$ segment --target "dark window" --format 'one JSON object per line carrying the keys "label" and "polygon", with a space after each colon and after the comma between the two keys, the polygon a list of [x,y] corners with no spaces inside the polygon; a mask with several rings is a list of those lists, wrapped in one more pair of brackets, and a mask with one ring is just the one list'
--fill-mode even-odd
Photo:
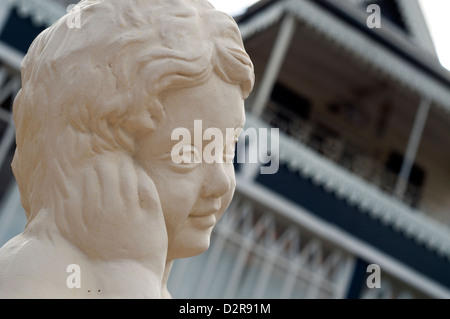
{"label": "dark window", "polygon": [[[386,168],[393,173],[397,175],[399,174],[404,160],[403,156],[397,152],[392,152],[390,155],[386,164]],[[410,176],[409,183],[417,187],[423,186],[425,178],[425,171],[416,165],[413,165],[412,170]]]}
{"label": "dark window", "polygon": [[[422,189],[424,185],[425,181],[426,175],[425,171],[420,167],[418,165],[414,164],[412,168],[408,183],[407,189],[403,199],[405,203],[413,207],[417,207],[420,201]],[[400,153],[396,152],[392,152],[389,157],[386,164],[386,169],[392,173],[398,176],[400,172],[403,163],[404,157]]]}
{"label": "dark window", "polygon": [[288,111],[288,113],[294,114],[305,120],[309,118],[311,108],[311,104],[309,100],[301,96],[280,83],[277,83],[274,87],[271,96],[271,100]]}

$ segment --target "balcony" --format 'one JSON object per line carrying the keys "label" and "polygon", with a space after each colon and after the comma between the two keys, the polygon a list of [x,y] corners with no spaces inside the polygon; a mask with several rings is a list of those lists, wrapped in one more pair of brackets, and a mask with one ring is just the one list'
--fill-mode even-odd
{"label": "balcony", "polygon": [[[376,31],[368,31],[363,16],[351,12],[343,13],[351,23],[336,16],[338,9],[329,12],[313,1],[288,1],[274,4],[243,18],[242,31],[247,49],[254,62],[257,84],[248,104],[248,111],[272,127],[279,128],[289,139],[297,142],[342,171],[342,176],[349,176],[370,186],[374,193],[379,193],[412,214],[425,214],[439,224],[450,226],[450,202],[447,197],[450,190],[450,166],[446,159],[450,157],[450,140],[443,138],[449,134],[450,120],[449,112],[450,108],[450,76],[426,50],[416,46],[394,29],[388,28]],[[330,1],[321,1],[331,6]]]}
{"label": "balcony", "polygon": [[[261,189],[241,181],[234,200],[214,231],[211,240],[211,248],[205,253],[197,257],[176,261],[169,283],[169,289],[175,298],[253,298],[264,299],[268,298],[297,299],[340,299],[348,297],[355,270],[361,262],[361,258],[373,259],[376,252],[363,244],[353,248],[344,244],[348,239],[346,235],[329,226],[309,217],[308,213],[285,203],[281,204],[280,199],[266,193],[268,200],[261,201]],[[446,292],[433,289],[428,290],[420,275],[403,273],[399,278],[400,273],[388,265],[388,259],[378,258],[384,270],[382,281],[382,289],[362,289],[358,297],[363,298],[427,298],[435,296],[445,296]],[[412,285],[406,279],[409,274],[415,277]]]}
{"label": "balcony", "polygon": [[[261,118],[272,127],[281,129],[283,133],[295,140],[298,140],[312,150],[349,172],[356,175],[360,178],[377,187],[387,194],[393,194],[395,189],[401,164],[401,159],[393,160],[389,162],[397,162],[393,165],[381,161],[370,154],[346,141],[333,131],[322,124],[315,123],[304,119],[293,112],[288,110],[273,102],[271,102],[266,109]],[[416,179],[412,178],[408,183],[405,194],[400,198],[405,204],[413,208],[418,208],[422,195],[423,173],[414,171],[413,175]],[[421,169],[416,168],[417,171]]]}

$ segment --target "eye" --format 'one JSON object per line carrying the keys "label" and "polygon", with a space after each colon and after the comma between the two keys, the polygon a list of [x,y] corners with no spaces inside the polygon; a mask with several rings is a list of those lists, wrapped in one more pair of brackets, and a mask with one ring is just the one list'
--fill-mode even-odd
{"label": "eye", "polygon": [[193,169],[199,165],[202,161],[200,153],[194,145],[186,144],[181,147],[177,152],[172,151],[170,158],[171,162],[175,168],[178,168],[188,170]]}
{"label": "eye", "polygon": [[182,153],[181,155],[182,159],[182,163],[185,164],[200,163],[201,161],[201,157],[199,152],[195,146],[191,145],[184,145],[182,149]]}

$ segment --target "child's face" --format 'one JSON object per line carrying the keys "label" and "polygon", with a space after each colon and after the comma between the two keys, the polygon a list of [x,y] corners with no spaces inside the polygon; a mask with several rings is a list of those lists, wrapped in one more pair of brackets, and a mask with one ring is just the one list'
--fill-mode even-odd
{"label": "child's face", "polygon": [[[240,132],[245,122],[244,100],[239,86],[226,83],[214,74],[207,83],[196,87],[174,90],[165,94],[161,100],[165,110],[165,116],[157,126],[155,131],[139,139],[136,154],[136,160],[153,180],[159,195],[165,219],[169,241],[168,260],[193,256],[204,252],[209,246],[211,231],[230,203],[234,193],[236,183],[233,163],[229,159],[230,151],[234,152],[235,139]],[[200,154],[207,149],[212,150],[210,144],[214,139],[203,139],[203,133],[210,127],[221,133],[224,160],[208,164]],[[196,159],[196,162],[176,164],[171,153],[175,145],[180,145],[181,138],[173,140],[172,133],[179,128],[188,129],[191,138],[182,140],[191,154],[187,155]],[[195,143],[194,138],[199,139],[199,132],[194,130],[196,120],[201,120],[202,128],[200,135],[201,145]],[[227,135],[227,130],[236,132],[233,136]],[[226,159],[228,149],[228,161]]]}

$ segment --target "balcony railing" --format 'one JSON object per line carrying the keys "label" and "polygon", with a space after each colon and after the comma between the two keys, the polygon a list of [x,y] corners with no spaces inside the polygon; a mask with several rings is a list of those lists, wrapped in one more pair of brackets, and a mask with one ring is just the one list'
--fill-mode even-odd
{"label": "balcony railing", "polygon": [[[367,246],[348,242],[337,230],[310,217],[300,208],[295,207],[251,182],[247,183],[239,178],[236,193],[232,203],[214,230],[211,239],[211,246],[207,252],[196,257],[176,261],[169,282],[169,289],[175,298],[298,298],[346,298],[352,280],[356,258],[362,258],[379,262],[383,270],[381,289],[362,289],[361,298],[408,298],[441,297],[447,296],[449,292],[419,289],[426,286],[423,282],[417,281],[412,285],[397,275],[403,275],[408,271],[402,268],[389,274],[389,262],[385,263],[383,255],[377,259],[377,253]],[[413,274],[414,279],[418,279],[420,275]]]}
{"label": "balcony railing", "polygon": [[[277,127],[288,136],[303,143],[311,149],[327,158],[341,167],[370,183],[388,194],[393,194],[398,180],[398,174],[386,167],[386,164],[376,159],[370,155],[353,146],[341,138],[337,137],[321,125],[304,119],[293,112],[270,102],[262,115],[262,119],[273,127]],[[421,198],[422,188],[409,182],[405,194],[401,199],[406,205],[417,208]]]}
{"label": "balcony railing", "polygon": [[174,297],[217,298],[344,298],[353,269],[353,257],[336,246],[331,246],[319,237],[312,236],[299,225],[281,222],[280,215],[270,209],[262,209],[258,202],[243,196],[238,192],[224,217],[213,232],[211,248],[204,254],[190,259],[177,261],[168,286]]}
{"label": "balcony railing", "polygon": [[[279,146],[279,162],[285,165],[294,173],[298,173],[311,180],[315,184],[323,186],[325,190],[346,201],[349,205],[357,207],[363,213],[367,213],[373,218],[393,227],[397,231],[425,246],[441,255],[450,258],[450,229],[445,225],[431,218],[421,211],[407,205],[394,196],[388,193],[376,185],[369,182],[355,173],[310,147],[301,142],[301,139],[295,138],[286,134],[280,133]],[[246,127],[263,128],[268,128],[272,125],[247,113],[247,122]]]}

